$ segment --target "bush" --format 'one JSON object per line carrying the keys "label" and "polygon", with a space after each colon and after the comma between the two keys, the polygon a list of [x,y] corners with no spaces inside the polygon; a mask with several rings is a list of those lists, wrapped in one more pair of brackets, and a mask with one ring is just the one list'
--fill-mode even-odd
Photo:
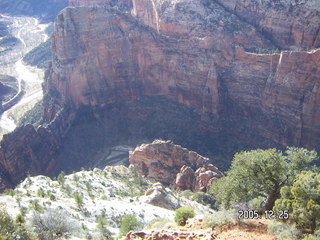
{"label": "bush", "polygon": [[5,210],[0,209],[0,239],[3,240],[19,239],[20,240],[31,240],[36,238],[29,232],[26,229],[22,223],[16,224],[11,218]]}
{"label": "bush", "polygon": [[30,207],[36,211],[39,212],[43,212],[44,208],[40,205],[40,203],[38,199],[33,200],[35,201],[30,202]]}
{"label": "bush", "polygon": [[157,218],[155,219],[148,223],[148,224],[147,228],[150,229],[161,229],[170,227],[170,225],[174,224],[174,223],[167,219],[159,218]]}
{"label": "bush", "polygon": [[101,239],[105,239],[110,240],[108,239],[113,239],[112,234],[108,228],[107,229],[108,224],[105,218],[104,214],[103,214],[98,217],[97,222],[98,222],[97,227],[100,232],[101,236],[100,235]]}
{"label": "bush", "polygon": [[320,227],[320,194],[319,190],[320,186],[320,173],[316,173],[309,171],[303,171],[298,175],[296,180],[291,187],[287,186],[282,188],[280,192],[281,194],[281,198],[277,200],[274,209],[277,210],[285,209],[292,213],[294,219],[298,226],[305,229],[309,229],[313,232]]}
{"label": "bush", "polygon": [[317,169],[313,162],[315,162],[318,158],[316,151],[310,151],[300,148],[288,148],[285,153],[278,150],[274,149],[245,151],[235,154],[230,170],[227,172],[225,177],[220,178],[211,185],[210,189],[210,193],[214,195],[223,208],[232,208],[234,204],[245,203],[259,196],[263,196],[261,209],[266,210],[272,210],[276,201],[280,196],[280,189],[284,186],[288,186],[294,183],[297,175],[304,170],[308,170]]}
{"label": "bush", "polygon": [[284,223],[280,223],[275,221],[268,223],[268,233],[271,234],[276,235],[278,239],[282,240],[283,239],[288,239],[292,240],[295,239],[299,239],[301,235],[301,232],[293,225],[289,225]]}
{"label": "bush", "polygon": [[63,171],[58,175],[57,180],[60,185],[64,185],[65,181],[65,174]]}
{"label": "bush", "polygon": [[3,193],[4,195],[8,195],[13,196],[15,195],[15,193],[13,189],[5,189]]}
{"label": "bush", "polygon": [[1,237],[6,236],[8,236],[13,234],[15,230],[15,229],[13,221],[8,214],[8,213],[1,209],[0,212],[0,239],[6,239]]}
{"label": "bush", "polygon": [[81,208],[83,204],[83,199],[84,197],[82,193],[75,192],[74,194],[74,198],[76,202],[78,207]]}
{"label": "bush", "polygon": [[125,215],[121,220],[120,231],[119,233],[120,237],[125,236],[129,231],[136,230],[140,227],[140,223],[139,222],[136,218],[135,216],[131,215]]}
{"label": "bush", "polygon": [[204,219],[203,225],[207,228],[208,227],[212,228],[218,226],[233,223],[235,223],[237,218],[236,217],[234,213],[236,212],[232,211],[218,211],[213,214],[207,215]]}
{"label": "bush", "polygon": [[186,207],[181,207],[176,210],[175,213],[175,222],[179,225],[185,225],[187,220],[190,218],[193,218],[195,215],[194,209],[193,208],[189,206],[184,206]]}
{"label": "bush", "polygon": [[36,233],[38,233],[39,238],[45,240],[58,238],[59,237],[67,233],[71,233],[77,230],[78,229],[77,225],[70,220],[66,212],[63,211],[59,209],[49,209],[44,212],[45,213],[40,214],[39,212],[34,212],[29,223],[30,227],[32,227]]}

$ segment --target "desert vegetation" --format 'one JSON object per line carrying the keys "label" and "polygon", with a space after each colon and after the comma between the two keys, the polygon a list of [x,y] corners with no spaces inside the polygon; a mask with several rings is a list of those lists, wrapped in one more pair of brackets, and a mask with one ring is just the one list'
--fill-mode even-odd
{"label": "desert vegetation", "polygon": [[[299,148],[287,148],[285,152],[275,149],[244,151],[236,154],[232,162],[230,169],[226,174],[226,176],[213,183],[210,190],[211,194],[216,198],[219,209],[228,209],[238,211],[238,215],[245,213],[242,218],[260,219],[261,218],[272,219],[282,221],[282,223],[272,223],[269,227],[269,232],[279,236],[279,239],[299,239],[304,237],[312,239],[320,228],[320,199],[319,201],[320,177],[319,169],[315,164],[318,159],[317,152]],[[211,222],[217,222],[217,220],[211,220]]]}

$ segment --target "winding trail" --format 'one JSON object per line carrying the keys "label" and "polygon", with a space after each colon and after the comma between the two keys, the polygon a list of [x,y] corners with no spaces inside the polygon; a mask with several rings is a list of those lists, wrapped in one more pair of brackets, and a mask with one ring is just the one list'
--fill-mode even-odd
{"label": "winding trail", "polygon": [[[3,113],[0,119],[0,127],[6,132],[10,132],[14,130],[17,126],[14,119],[15,112],[17,112],[19,107],[21,108],[28,104],[36,99],[40,99],[42,95],[41,83],[43,82],[43,70],[28,66],[23,63],[23,58],[25,54],[38,45],[48,39],[48,36],[45,32],[45,28],[48,26],[44,24],[39,24],[38,19],[27,17],[18,17],[2,16],[11,21],[13,26],[12,33],[22,44],[22,48],[21,45],[16,47],[19,48],[21,54],[19,59],[13,64],[12,69],[17,79],[18,90],[16,95],[11,99],[3,104],[3,106],[12,104],[13,106],[8,110]],[[27,86],[24,90],[22,86],[23,82]],[[22,91],[25,91],[25,93],[21,99]],[[31,38],[38,39],[37,41],[29,41],[33,39]],[[17,98],[21,98],[20,100]]]}

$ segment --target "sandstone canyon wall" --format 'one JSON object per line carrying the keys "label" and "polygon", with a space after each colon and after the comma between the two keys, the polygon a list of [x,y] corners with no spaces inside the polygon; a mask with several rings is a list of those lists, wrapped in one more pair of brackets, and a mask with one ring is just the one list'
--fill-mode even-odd
{"label": "sandstone canyon wall", "polygon": [[[129,14],[106,8],[81,8],[65,9],[57,18],[53,49],[54,55],[53,64],[44,89],[60,93],[59,106],[72,106],[76,111],[81,105],[100,106],[120,100],[133,100],[145,95],[163,95],[194,108],[202,114],[214,114],[221,118],[232,119],[236,122],[244,117],[249,120],[253,130],[248,135],[258,133],[261,137],[282,145],[295,145],[315,147],[319,131],[319,111],[317,107],[319,99],[319,75],[318,50],[306,51],[285,51],[277,54],[278,49],[298,48],[306,49],[318,47],[315,15],[319,14],[318,5],[298,5],[289,1],[269,4],[252,1],[225,1],[223,5],[218,1],[189,1],[185,0],[177,1],[134,0],[132,14],[142,21],[137,20]],[[281,30],[279,24],[287,26],[294,16],[299,26],[294,25],[289,33]],[[255,21],[245,18],[241,9],[259,14]],[[263,15],[261,9],[269,9],[277,12]],[[281,42],[287,35],[294,39],[287,42]],[[272,32],[267,32],[268,27],[273,27]],[[299,39],[302,34],[305,40]],[[258,54],[259,49],[264,53]]]}
{"label": "sandstone canyon wall", "polygon": [[[293,1],[288,0],[268,1],[240,0],[211,1],[207,0],[146,0],[118,1],[119,5],[110,0],[94,2],[105,7],[90,6],[90,1],[70,0],[71,8],[64,9],[57,17],[53,37],[53,58],[52,65],[48,70],[44,85],[45,97],[45,120],[53,123],[57,113],[66,108],[69,115],[75,114],[81,107],[86,106],[93,109],[103,108],[112,103],[123,101],[132,102],[148,96],[161,96],[189,107],[197,113],[206,124],[202,130],[208,135],[215,131],[231,134],[245,142],[261,147],[293,145],[314,148],[319,148],[320,127],[319,54],[319,15],[320,7],[317,1]],[[48,162],[47,157],[33,149],[28,152],[38,157],[39,161]],[[1,151],[8,152],[8,147],[3,144]],[[16,153],[11,158],[20,161]],[[6,170],[5,159],[0,160]]]}

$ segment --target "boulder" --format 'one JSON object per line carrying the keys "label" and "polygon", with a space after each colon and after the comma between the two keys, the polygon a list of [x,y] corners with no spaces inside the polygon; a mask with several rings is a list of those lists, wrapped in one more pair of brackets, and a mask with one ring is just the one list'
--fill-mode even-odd
{"label": "boulder", "polygon": [[180,207],[179,202],[177,198],[172,192],[169,188],[165,188],[161,183],[155,183],[154,185],[145,192],[145,196],[142,197],[142,200],[146,203],[156,206],[168,209],[172,209],[172,210],[176,209]]}

